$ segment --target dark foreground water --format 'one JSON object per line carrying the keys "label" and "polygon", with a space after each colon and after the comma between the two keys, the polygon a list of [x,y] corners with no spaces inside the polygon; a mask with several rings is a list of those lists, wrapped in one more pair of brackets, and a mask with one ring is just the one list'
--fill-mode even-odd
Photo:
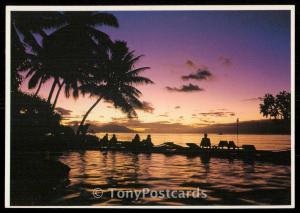
{"label": "dark foreground water", "polygon": [[[256,162],[252,163],[235,160],[231,161],[227,159],[212,158],[190,157],[178,155],[168,156],[161,154],[139,154],[115,152],[87,151],[82,152],[67,152],[55,157],[71,168],[69,178],[71,183],[47,204],[52,205],[264,205],[268,204],[277,205],[290,204],[290,166],[274,165],[267,163]],[[178,190],[194,190],[206,194],[204,197],[197,194],[193,197],[167,197],[167,190],[173,191]],[[133,196],[130,192],[135,190],[145,193],[144,197]],[[155,192],[162,191],[164,194],[160,197],[155,197]],[[146,194],[148,190],[154,191],[153,196]],[[124,193],[128,193],[127,199],[124,198]]]}

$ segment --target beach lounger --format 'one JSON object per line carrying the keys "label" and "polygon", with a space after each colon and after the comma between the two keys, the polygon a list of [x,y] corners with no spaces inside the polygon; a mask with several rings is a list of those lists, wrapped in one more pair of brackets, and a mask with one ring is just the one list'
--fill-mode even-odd
{"label": "beach lounger", "polygon": [[228,149],[234,148],[233,149],[237,148],[237,147],[234,142],[235,141],[229,141],[228,144]]}
{"label": "beach lounger", "polygon": [[186,143],[187,146],[192,149],[200,149],[200,146],[196,145],[198,144],[192,143]]}
{"label": "beach lounger", "polygon": [[244,151],[256,151],[256,149],[254,145],[246,145],[248,144],[242,146],[242,147]]}
{"label": "beach lounger", "polygon": [[223,149],[224,147],[228,147],[228,142],[226,141],[221,140],[218,145],[218,147]]}

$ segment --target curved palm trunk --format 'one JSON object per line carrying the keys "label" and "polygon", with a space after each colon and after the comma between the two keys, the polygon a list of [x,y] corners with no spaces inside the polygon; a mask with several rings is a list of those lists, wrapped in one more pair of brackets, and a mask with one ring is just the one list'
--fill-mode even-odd
{"label": "curved palm trunk", "polygon": [[59,88],[56,94],[54,102],[52,108],[55,109],[56,104],[60,93],[63,86],[65,82],[63,81],[60,85],[59,83]]}
{"label": "curved palm trunk", "polygon": [[47,101],[47,103],[50,103],[51,101],[52,96],[55,88],[58,81],[59,80],[55,78],[50,91]]}
{"label": "curved palm trunk", "polygon": [[40,80],[38,88],[35,93],[34,96],[37,96],[41,88],[43,82],[43,78],[40,79],[42,80]]}
{"label": "curved palm trunk", "polygon": [[86,113],[83,118],[79,126],[78,127],[76,134],[77,135],[79,135],[80,131],[81,130],[83,125],[84,125],[84,123],[87,118],[89,114],[101,100],[102,98],[102,96],[100,96],[97,100]]}

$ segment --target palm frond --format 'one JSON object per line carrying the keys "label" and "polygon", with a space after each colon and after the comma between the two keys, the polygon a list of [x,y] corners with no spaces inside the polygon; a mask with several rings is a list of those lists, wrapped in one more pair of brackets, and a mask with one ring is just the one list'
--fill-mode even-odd
{"label": "palm frond", "polygon": [[119,27],[119,24],[117,18],[113,15],[109,13],[105,13],[101,12],[102,13],[98,12],[100,13],[95,13],[89,17],[88,24],[92,26],[102,26],[104,25],[114,27]]}
{"label": "palm frond", "polygon": [[135,76],[139,75],[140,73],[148,69],[150,69],[150,67],[140,67],[142,68],[133,69],[135,70],[130,70],[128,73],[128,75]]}
{"label": "palm frond", "polygon": [[37,72],[35,72],[32,76],[28,82],[28,88],[31,89],[35,88],[38,84],[38,83],[41,79],[42,78],[41,73]]}
{"label": "palm frond", "polygon": [[133,77],[129,80],[127,81],[135,84],[154,84],[154,82],[148,78],[140,76],[135,76]]}

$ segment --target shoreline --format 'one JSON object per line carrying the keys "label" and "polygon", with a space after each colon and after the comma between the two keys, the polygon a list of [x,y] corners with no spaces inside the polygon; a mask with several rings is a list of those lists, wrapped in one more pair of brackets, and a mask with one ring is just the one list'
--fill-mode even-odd
{"label": "shoreline", "polygon": [[[108,132],[95,132],[93,133],[89,132],[89,134],[94,134],[92,135],[101,134],[107,134],[105,133],[114,134],[151,134],[149,135],[154,134],[185,134],[202,135],[204,134],[204,132],[196,133],[173,133],[168,133],[150,132],[118,132],[110,132],[106,131]],[[281,135],[285,136],[290,135],[291,137],[291,134],[279,134],[273,133],[275,134],[264,133],[266,134],[258,133],[239,133],[239,135],[274,135],[278,136]],[[207,132],[208,134],[219,135],[237,135],[234,133],[225,133],[221,134],[217,133],[213,133]]]}

